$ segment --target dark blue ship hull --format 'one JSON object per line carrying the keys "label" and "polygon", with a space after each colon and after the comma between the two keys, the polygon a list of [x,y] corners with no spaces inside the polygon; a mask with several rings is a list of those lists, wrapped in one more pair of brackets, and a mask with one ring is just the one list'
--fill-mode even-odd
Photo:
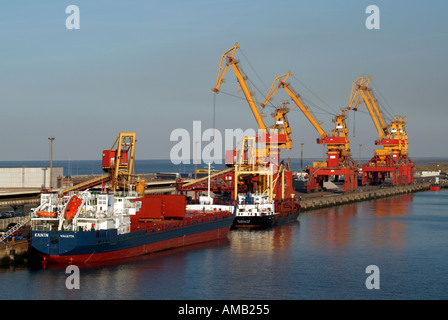
{"label": "dark blue ship hull", "polygon": [[224,218],[211,217],[207,220],[198,221],[194,220],[186,224],[169,224],[164,226],[159,230],[143,230],[117,235],[117,229],[84,231],[32,231],[32,246],[46,262],[67,263],[82,263],[104,261],[119,259],[142,255],[163,250],[219,239],[227,237],[228,232],[233,221],[234,217],[230,215]]}

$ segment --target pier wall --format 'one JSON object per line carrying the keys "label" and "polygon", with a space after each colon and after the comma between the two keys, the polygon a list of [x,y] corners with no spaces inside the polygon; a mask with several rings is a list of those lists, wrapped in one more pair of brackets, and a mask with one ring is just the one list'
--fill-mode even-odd
{"label": "pier wall", "polygon": [[6,265],[10,264],[23,263],[28,258],[28,254],[29,246],[28,240],[24,239],[24,240],[13,241],[9,241],[5,243],[0,244],[0,265]]}
{"label": "pier wall", "polygon": [[[26,218],[23,216],[22,217],[18,217],[6,218],[0,219],[0,230],[2,229],[6,229],[9,224],[12,223],[17,223],[22,221]],[[28,225],[31,223],[29,222],[24,225]]]}
{"label": "pier wall", "polygon": [[[310,198],[311,199],[303,199],[300,201],[301,205],[301,212],[330,207],[362,201],[366,201],[403,194],[429,190],[431,183],[420,183],[411,185],[391,187],[352,193],[326,196]],[[448,181],[441,181],[441,187],[448,187]]]}

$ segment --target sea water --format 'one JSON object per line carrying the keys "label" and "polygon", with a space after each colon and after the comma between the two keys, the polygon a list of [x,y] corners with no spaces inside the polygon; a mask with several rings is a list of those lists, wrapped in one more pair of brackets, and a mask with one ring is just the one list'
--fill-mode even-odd
{"label": "sea water", "polygon": [[[291,225],[256,231],[242,230],[231,231],[226,240],[173,250],[110,264],[79,266],[79,289],[70,288],[67,283],[71,274],[64,268],[20,267],[0,268],[0,299],[53,299],[62,300],[79,299],[220,300],[296,300],[345,299],[349,300],[392,299],[448,299],[448,285],[448,190],[444,189],[437,192],[428,191],[391,197],[301,213],[297,221]],[[378,272],[373,280],[379,288],[368,289],[373,275],[368,266],[376,266]]]}

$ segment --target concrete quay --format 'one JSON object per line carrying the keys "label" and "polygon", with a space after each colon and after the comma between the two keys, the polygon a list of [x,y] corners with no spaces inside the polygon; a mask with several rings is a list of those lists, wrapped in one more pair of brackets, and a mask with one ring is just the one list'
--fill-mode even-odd
{"label": "concrete quay", "polygon": [[[344,194],[323,194],[320,196],[317,195],[300,201],[301,205],[301,212],[304,212],[329,207],[353,203],[355,202],[366,201],[398,195],[429,190],[431,185],[430,181],[423,183],[418,183],[410,185],[379,188],[371,190],[367,189],[362,191]],[[448,187],[448,181],[444,180],[440,182],[440,187]]]}
{"label": "concrete quay", "polygon": [[40,201],[40,197],[41,189],[21,189],[15,188],[17,189],[0,189],[0,207],[11,207],[29,205],[37,205]]}
{"label": "concrete quay", "polygon": [[24,240],[9,241],[4,244],[0,244],[0,265],[24,264],[28,261],[29,255],[29,241],[26,239],[22,239]]}
{"label": "concrete quay", "polygon": [[[23,239],[20,240],[12,239],[5,240],[4,242],[0,243],[0,266],[15,265],[20,265],[27,264],[30,260],[29,242],[30,232],[30,225],[28,224],[19,230],[22,234]],[[17,220],[22,218],[12,218],[10,219],[0,219],[3,220],[15,220],[14,223],[19,221]]]}

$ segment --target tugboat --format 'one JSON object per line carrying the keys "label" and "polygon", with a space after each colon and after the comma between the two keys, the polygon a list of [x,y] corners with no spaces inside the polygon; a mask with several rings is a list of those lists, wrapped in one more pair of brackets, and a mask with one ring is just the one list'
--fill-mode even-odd
{"label": "tugboat", "polygon": [[430,185],[430,190],[433,191],[440,191],[441,187],[440,186],[439,177],[436,177],[434,183]]}
{"label": "tugboat", "polygon": [[246,195],[242,194],[238,195],[238,202],[236,210],[235,219],[232,228],[261,228],[272,227],[275,222],[275,208],[274,201],[270,200],[267,195],[253,194],[248,192]]}
{"label": "tugboat", "polygon": [[232,227],[232,229],[239,228],[247,228],[258,229],[267,228],[288,223],[297,220],[300,209],[300,205],[292,199],[279,199],[269,200],[268,195],[248,192],[247,194],[239,194],[236,208],[235,217]]}

